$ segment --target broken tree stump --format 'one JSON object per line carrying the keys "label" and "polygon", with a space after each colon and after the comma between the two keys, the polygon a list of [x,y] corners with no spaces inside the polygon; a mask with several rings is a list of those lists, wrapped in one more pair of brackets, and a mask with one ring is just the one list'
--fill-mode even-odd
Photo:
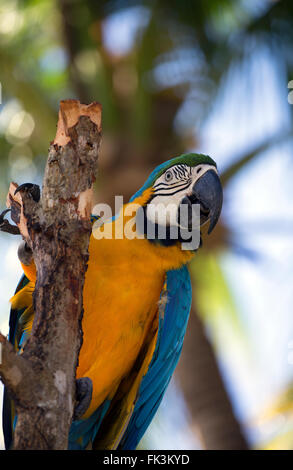
{"label": "broken tree stump", "polygon": [[98,152],[101,136],[101,106],[97,102],[86,106],[75,100],[67,100],[60,103],[59,118],[55,140],[51,143],[43,181],[42,193],[39,202],[35,201],[29,191],[20,191],[14,194],[17,184],[11,183],[6,205],[11,209],[11,217],[32,252],[37,271],[37,279],[34,294],[34,307],[35,315],[31,334],[21,355],[17,355],[8,340],[0,333],[1,353],[0,376],[14,401],[18,418],[14,434],[13,449],[67,449],[69,431],[75,404],[75,375],[79,352],[82,342],[82,294],[88,258],[88,248],[91,231],[90,217],[92,205],[93,184],[97,173]]}

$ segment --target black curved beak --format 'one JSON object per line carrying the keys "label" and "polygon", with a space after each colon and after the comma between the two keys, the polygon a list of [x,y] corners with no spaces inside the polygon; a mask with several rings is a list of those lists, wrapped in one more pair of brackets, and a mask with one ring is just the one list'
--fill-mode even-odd
{"label": "black curved beak", "polygon": [[201,213],[201,223],[205,223],[209,219],[209,225],[208,234],[210,234],[214,228],[218,221],[221,212],[223,200],[223,192],[221,183],[218,174],[213,170],[209,170],[201,176],[194,185],[192,189],[192,196],[189,198],[195,202],[200,203]]}

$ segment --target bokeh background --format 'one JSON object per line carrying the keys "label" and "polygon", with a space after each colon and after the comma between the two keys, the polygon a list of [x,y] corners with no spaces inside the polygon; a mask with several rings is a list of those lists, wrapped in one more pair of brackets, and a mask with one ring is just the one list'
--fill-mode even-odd
{"label": "bokeh background", "polygon": [[[164,160],[187,151],[207,153],[217,161],[224,187],[224,205],[221,220],[213,234],[204,240],[204,245],[190,266],[194,296],[190,321],[181,359],[162,404],[140,447],[150,449],[231,449],[236,448],[293,449],[293,245],[292,241],[293,215],[292,117],[293,95],[293,2],[279,0],[130,0],[0,0],[0,77],[2,101],[0,107],[0,205],[4,210],[9,181],[41,183],[49,144],[55,135],[59,100],[75,97],[86,103],[96,100],[103,104],[103,137],[98,180],[96,184],[96,202],[114,203],[114,195],[122,195],[127,199],[140,187],[152,169]],[[2,333],[8,331],[9,301],[21,273],[16,254],[19,238],[0,232],[0,325]]]}

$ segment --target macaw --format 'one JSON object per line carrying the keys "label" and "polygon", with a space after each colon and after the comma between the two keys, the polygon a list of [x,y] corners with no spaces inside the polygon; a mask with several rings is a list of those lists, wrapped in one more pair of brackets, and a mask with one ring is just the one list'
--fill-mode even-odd
{"label": "macaw", "polygon": [[[171,237],[171,225],[180,225],[179,217],[173,215],[165,219],[166,236],[162,237],[158,228],[163,223],[158,209],[156,219],[150,206],[158,208],[172,203],[178,213],[180,204],[200,204],[200,226],[209,222],[209,233],[213,230],[219,218],[222,205],[222,190],[216,164],[210,157],[202,154],[188,153],[166,161],[154,169],[144,184],[123,208],[124,214],[135,206],[143,209],[143,219],[155,225],[155,236],[149,238],[141,233],[136,237],[95,237],[95,224],[100,218],[92,216],[93,228],[89,245],[89,258],[83,293],[84,311],[82,323],[83,337],[76,374],[77,382],[77,397],[80,401],[75,412],[69,435],[68,449],[113,449],[130,450],[136,448],[157,410],[172,376],[180,355],[190,310],[192,293],[189,273],[186,265],[193,257],[197,248],[183,251],[179,233],[177,238]],[[32,258],[27,255],[25,248],[23,257],[19,255],[24,273],[11,300],[11,308],[9,328],[9,339],[20,355],[32,328],[34,314],[32,297],[36,279],[36,269]],[[13,402],[5,389],[3,412],[3,424],[6,449],[11,446],[16,418]],[[130,216],[122,218],[121,212],[105,222],[97,230],[113,228],[120,220],[123,227],[130,221]],[[143,231],[136,223],[134,231]]]}

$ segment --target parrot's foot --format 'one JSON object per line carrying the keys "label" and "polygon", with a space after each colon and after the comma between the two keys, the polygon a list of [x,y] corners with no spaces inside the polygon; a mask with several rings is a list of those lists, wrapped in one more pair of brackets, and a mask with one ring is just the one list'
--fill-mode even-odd
{"label": "parrot's foot", "polygon": [[29,193],[35,202],[39,202],[40,198],[40,188],[38,185],[31,183],[24,183],[17,187],[17,188],[14,193],[14,194],[18,193],[16,192],[25,191]]}
{"label": "parrot's foot", "polygon": [[76,380],[76,395],[77,403],[74,410],[73,419],[74,420],[80,419],[87,410],[90,404],[92,397],[92,393],[93,387],[92,380],[88,377],[84,377]]}
{"label": "parrot's foot", "polygon": [[15,225],[10,224],[9,221],[4,218],[6,214],[11,210],[9,209],[5,209],[0,215],[0,231],[6,232],[15,235],[19,235],[20,233],[20,232],[17,226]]}
{"label": "parrot's foot", "polygon": [[18,257],[22,264],[28,266],[30,265],[32,261],[33,255],[31,248],[28,245],[26,241],[22,241],[24,242],[21,242],[18,248]]}

